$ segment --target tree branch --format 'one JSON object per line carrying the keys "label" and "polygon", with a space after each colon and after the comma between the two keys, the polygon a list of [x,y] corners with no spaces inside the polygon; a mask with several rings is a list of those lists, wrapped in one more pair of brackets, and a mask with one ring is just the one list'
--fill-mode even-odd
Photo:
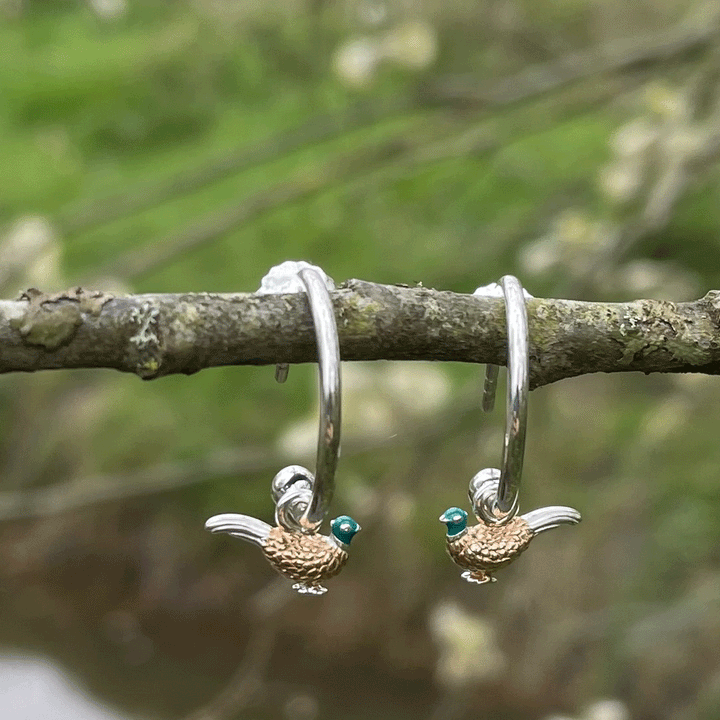
{"label": "tree branch", "polygon": [[[316,358],[314,331],[305,295],[209,294],[154,294],[116,297],[79,288],[50,295],[32,289],[15,301],[0,301],[0,372],[79,368],[113,368],[149,379],[175,373],[191,374],[206,367],[314,362]],[[711,291],[702,299],[684,304],[644,299],[628,303],[596,303],[557,299],[534,299],[527,302],[531,340],[531,387],[535,388],[565,378],[596,372],[696,372],[720,375],[720,291]],[[332,294],[343,360],[429,360],[505,364],[505,314],[502,301],[420,287],[388,286],[351,279]]]}

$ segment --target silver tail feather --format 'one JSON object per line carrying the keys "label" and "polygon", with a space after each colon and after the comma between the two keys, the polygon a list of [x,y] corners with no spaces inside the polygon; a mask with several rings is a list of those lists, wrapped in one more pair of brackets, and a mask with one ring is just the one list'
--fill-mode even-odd
{"label": "silver tail feather", "polygon": [[578,524],[581,520],[581,516],[579,512],[572,508],[564,506],[549,506],[534,510],[522,515],[521,518],[526,521],[535,534],[537,534],[557,527],[563,524]]}
{"label": "silver tail feather", "polygon": [[256,518],[240,514],[230,513],[226,513],[210,517],[205,524],[205,529],[213,533],[227,533],[236,538],[250,542],[262,547],[267,539],[269,533],[271,529],[270,525]]}

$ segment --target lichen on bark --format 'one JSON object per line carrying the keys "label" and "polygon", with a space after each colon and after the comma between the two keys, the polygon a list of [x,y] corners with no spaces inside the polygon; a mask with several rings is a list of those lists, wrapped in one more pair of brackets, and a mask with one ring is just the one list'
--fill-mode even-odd
{"label": "lichen on bark", "polygon": [[101,313],[103,305],[113,296],[100,292],[90,292],[78,287],[67,291],[53,294],[46,294],[34,288],[27,289],[20,297],[20,301],[27,300],[27,307],[20,317],[12,318],[9,322],[10,327],[18,331],[25,342],[31,345],[40,346],[49,351],[55,350],[71,341],[77,329],[83,323],[83,312],[96,316]]}

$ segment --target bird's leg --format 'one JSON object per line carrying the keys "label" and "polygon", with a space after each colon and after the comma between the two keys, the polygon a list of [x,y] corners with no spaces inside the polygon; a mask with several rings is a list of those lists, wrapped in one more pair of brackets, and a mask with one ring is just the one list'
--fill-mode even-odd
{"label": "bird's leg", "polygon": [[303,583],[296,583],[291,587],[296,591],[301,594],[321,595],[327,592],[327,588],[324,587],[318,584],[314,585],[307,585]]}
{"label": "bird's leg", "polygon": [[461,574],[462,578],[471,583],[482,584],[495,582],[498,580],[486,571],[480,570],[475,571],[466,571]]}

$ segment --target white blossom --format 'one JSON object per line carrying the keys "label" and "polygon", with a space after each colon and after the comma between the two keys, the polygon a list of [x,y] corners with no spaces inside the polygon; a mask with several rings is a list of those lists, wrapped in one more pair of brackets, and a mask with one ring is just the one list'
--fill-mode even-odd
{"label": "white blossom", "polygon": [[433,63],[437,55],[438,49],[437,36],[435,30],[430,24],[420,21],[411,21],[402,24],[389,31],[382,40],[380,45],[382,56],[412,69],[424,69]]}
{"label": "white blossom", "polygon": [[127,0],[89,0],[90,7],[93,11],[101,20],[110,21],[118,20],[126,15],[128,8]]}
{"label": "white blossom", "polygon": [[620,127],[612,136],[610,140],[610,147],[614,153],[621,157],[635,157],[643,153],[658,140],[659,132],[658,127],[646,117],[639,117]]}
{"label": "white blossom", "polygon": [[432,609],[429,618],[430,630],[440,650],[436,673],[439,683],[448,688],[459,688],[476,682],[493,680],[502,673],[506,665],[506,659],[498,645],[494,625],[480,615],[470,614],[453,601],[443,601]]}
{"label": "white blossom", "polygon": [[377,42],[368,37],[360,37],[351,40],[340,46],[333,57],[332,66],[339,78],[349,85],[357,87],[367,86],[374,78],[377,66],[381,58],[381,54]]}

